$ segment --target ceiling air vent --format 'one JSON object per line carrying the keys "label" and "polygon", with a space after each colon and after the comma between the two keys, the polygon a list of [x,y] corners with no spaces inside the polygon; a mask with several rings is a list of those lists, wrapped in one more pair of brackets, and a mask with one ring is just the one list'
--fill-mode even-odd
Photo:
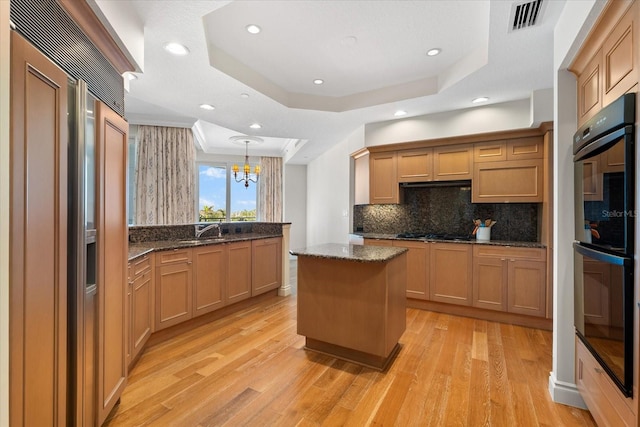
{"label": "ceiling air vent", "polygon": [[539,21],[543,6],[543,0],[531,0],[533,1],[517,2],[514,3],[511,10],[510,23],[509,30],[510,32],[535,26]]}

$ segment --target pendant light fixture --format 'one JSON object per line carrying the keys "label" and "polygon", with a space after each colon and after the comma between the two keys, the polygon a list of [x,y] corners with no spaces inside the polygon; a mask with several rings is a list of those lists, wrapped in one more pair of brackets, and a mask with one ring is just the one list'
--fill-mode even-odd
{"label": "pendant light fixture", "polygon": [[242,173],[240,173],[240,168],[236,163],[232,166],[235,182],[244,182],[245,189],[249,187],[249,182],[257,183],[261,170],[259,165],[255,166],[252,173],[250,164],[249,163],[248,148],[250,143],[258,144],[264,141],[260,138],[249,136],[235,136],[230,138],[232,142],[238,144],[245,143],[245,158]]}

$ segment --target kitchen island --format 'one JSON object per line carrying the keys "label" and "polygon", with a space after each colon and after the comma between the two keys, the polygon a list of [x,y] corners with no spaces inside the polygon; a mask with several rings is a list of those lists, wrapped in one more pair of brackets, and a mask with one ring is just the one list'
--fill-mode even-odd
{"label": "kitchen island", "polygon": [[297,332],[306,337],[306,348],[381,370],[385,369],[399,349],[398,341],[406,327],[406,248],[365,246],[344,244],[326,244],[290,251],[298,257],[298,308]]}

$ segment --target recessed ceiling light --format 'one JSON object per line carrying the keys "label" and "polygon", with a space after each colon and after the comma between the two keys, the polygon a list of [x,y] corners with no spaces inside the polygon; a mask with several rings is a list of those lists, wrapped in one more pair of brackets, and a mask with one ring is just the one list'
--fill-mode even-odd
{"label": "recessed ceiling light", "polygon": [[313,82],[315,85],[320,85],[324,83],[324,80],[320,79],[317,79],[313,80]]}
{"label": "recessed ceiling light", "polygon": [[241,93],[240,96],[240,97],[245,99],[249,98],[249,94],[245,93]]}
{"label": "recessed ceiling light", "polygon": [[249,25],[247,25],[246,28],[247,32],[251,33],[252,34],[258,34],[261,30],[262,29],[258,26],[253,24]]}
{"label": "recessed ceiling light", "polygon": [[253,129],[260,129],[263,127],[258,123],[254,123],[249,126],[249,127]]}
{"label": "recessed ceiling light", "polygon": [[400,117],[398,116],[403,116],[407,114],[407,112],[403,110],[399,110],[395,112],[394,115],[395,116]]}
{"label": "recessed ceiling light", "polygon": [[212,105],[208,104],[201,104],[199,107],[204,110],[213,110],[216,108]]}
{"label": "recessed ceiling light", "polygon": [[429,50],[428,49],[427,54],[426,52],[427,56],[435,56],[442,52],[440,48],[433,48]]}
{"label": "recessed ceiling light", "polygon": [[125,72],[124,75],[124,77],[128,79],[130,81],[136,80],[138,77],[134,73],[130,72]]}
{"label": "recessed ceiling light", "polygon": [[178,43],[172,42],[171,42],[164,45],[164,49],[170,53],[182,56],[182,55],[186,55],[189,53],[189,49],[185,46]]}
{"label": "recessed ceiling light", "polygon": [[472,100],[472,103],[480,103],[488,101],[490,99],[487,97],[479,97]]}

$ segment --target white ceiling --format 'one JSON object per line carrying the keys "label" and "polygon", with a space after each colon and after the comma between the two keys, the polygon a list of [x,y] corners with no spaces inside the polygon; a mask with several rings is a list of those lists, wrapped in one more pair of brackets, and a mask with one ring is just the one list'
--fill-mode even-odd
{"label": "white ceiling", "polygon": [[[527,98],[536,90],[550,88],[553,84],[553,29],[566,0],[545,0],[537,26],[509,32],[510,13],[516,0],[420,1],[310,1],[215,1],[91,0],[109,20],[111,28],[118,28],[118,16],[134,13],[144,32],[144,64],[137,80],[132,81],[125,99],[126,118],[132,123],[193,127],[203,151],[224,154],[244,154],[244,148],[228,140],[233,135],[260,136],[265,142],[250,149],[252,155],[283,156],[291,163],[304,165],[367,123],[392,119],[397,109],[407,110],[408,117],[471,107],[473,97],[487,96],[495,103]],[[180,57],[167,54],[162,45],[172,41],[186,45],[191,53]],[[260,25],[262,31],[255,36],[244,29],[250,24]],[[426,50],[441,47],[442,53],[435,57],[426,56]],[[204,102],[216,107],[212,112],[198,108]],[[317,78],[325,80],[324,85],[314,85],[312,81]],[[248,127],[259,122],[263,128],[255,130]]]}

